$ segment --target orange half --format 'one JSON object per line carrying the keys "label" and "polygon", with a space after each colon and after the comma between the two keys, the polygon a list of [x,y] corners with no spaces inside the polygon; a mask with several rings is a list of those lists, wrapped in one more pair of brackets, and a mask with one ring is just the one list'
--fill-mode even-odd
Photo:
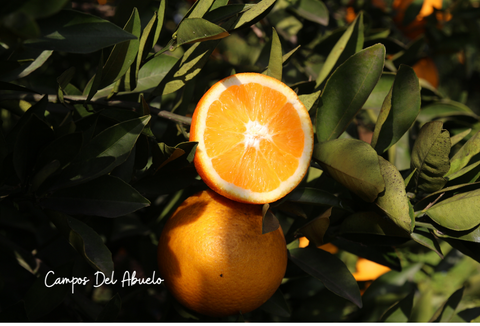
{"label": "orange half", "polygon": [[198,173],[209,187],[220,194],[233,200],[248,203],[270,203],[283,197],[298,185],[308,170],[313,150],[313,126],[308,112],[294,91],[286,85],[274,78],[259,73],[240,73],[226,78],[213,85],[204,95],[198,104],[193,115],[189,140],[198,142],[194,162]]}

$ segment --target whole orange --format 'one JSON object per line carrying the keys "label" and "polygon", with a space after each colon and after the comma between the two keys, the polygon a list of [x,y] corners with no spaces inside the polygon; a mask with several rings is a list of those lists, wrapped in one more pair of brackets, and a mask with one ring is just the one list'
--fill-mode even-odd
{"label": "whole orange", "polygon": [[287,259],[287,250],[282,228],[262,235],[262,206],[236,202],[226,198],[209,189],[187,198],[172,215],[165,225],[159,240],[158,251],[159,270],[167,288],[181,304],[201,314],[218,317],[250,312],[260,306],[270,298],[280,285],[286,271]]}
{"label": "whole orange", "polygon": [[425,18],[433,13],[434,9],[442,9],[442,4],[443,0],[424,0],[420,11],[413,21],[408,24],[409,25],[404,25],[403,21],[407,10],[409,6],[413,3],[413,0],[394,0],[392,7],[395,12],[394,21],[397,26],[405,35],[411,39],[415,39],[416,38],[425,32],[426,19]]}
{"label": "whole orange", "polygon": [[439,82],[439,73],[437,67],[435,63],[431,57],[425,57],[416,62],[412,67],[416,74],[418,78],[421,78],[429,82],[433,87],[438,88]]}

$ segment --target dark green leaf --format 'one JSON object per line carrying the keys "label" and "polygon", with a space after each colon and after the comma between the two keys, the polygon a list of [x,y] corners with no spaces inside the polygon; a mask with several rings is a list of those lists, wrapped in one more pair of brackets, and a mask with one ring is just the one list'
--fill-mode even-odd
{"label": "dark green leaf", "polygon": [[448,131],[443,129],[443,123],[439,121],[434,121],[424,125],[420,131],[413,147],[412,152],[411,169],[417,169],[413,179],[415,187],[426,192],[434,192],[442,188],[446,182],[444,176],[448,171],[450,167],[449,156],[451,145],[450,139]]}
{"label": "dark green leaf", "polygon": [[360,257],[362,257],[388,267],[392,269],[392,270],[401,271],[402,268],[400,260],[398,257],[397,253],[393,247],[385,246],[369,246],[361,245],[357,242],[349,241],[350,240],[336,238],[332,243],[340,249],[349,252]]}
{"label": "dark green leaf", "polygon": [[23,5],[20,10],[36,18],[41,18],[50,16],[56,13],[65,7],[69,0],[30,0]]}
{"label": "dark green leaf", "polygon": [[340,229],[340,234],[367,234],[391,237],[404,237],[409,236],[401,229],[389,219],[383,217],[372,211],[368,211],[366,212],[357,212],[347,217],[343,222]]}
{"label": "dark green leaf", "polygon": [[316,118],[316,131],[317,139],[321,142],[334,139],[339,137],[351,122],[356,114],[363,106],[365,102],[377,83],[382,73],[385,55],[385,46],[378,44],[361,51],[352,56],[343,63],[332,75],[328,80],[326,84],[321,97],[323,102],[322,106],[318,108]]}
{"label": "dark green leaf", "polygon": [[324,236],[330,224],[329,218],[331,214],[332,208],[329,208],[328,210],[305,225],[299,229],[299,232],[305,236],[305,237],[317,247],[321,246],[321,245],[325,244],[324,240]]}
{"label": "dark green leaf", "polygon": [[226,19],[249,10],[249,9],[256,4],[231,4],[217,7],[213,9],[213,8],[217,3],[221,3],[218,0],[213,3],[212,9],[202,18],[215,23],[218,23]]}
{"label": "dark green leaf", "polygon": [[[48,275],[40,275],[31,286],[23,299],[29,319],[33,321],[36,320],[50,312],[60,304],[68,293],[74,293],[75,289],[75,285],[71,284],[59,285],[53,285],[56,278],[65,278],[72,279],[72,274],[73,264],[68,263],[55,268],[48,271]],[[78,281],[81,281],[79,276]]]}
{"label": "dark green leaf", "polygon": [[425,123],[431,121],[435,119],[444,118],[454,116],[463,116],[472,117],[478,120],[478,116],[468,107],[461,103],[449,100],[444,100],[437,102],[435,102],[422,108],[418,116],[417,120],[421,123]]}
{"label": "dark green leaf", "polygon": [[431,206],[438,201],[447,199],[455,195],[460,193],[464,193],[476,190],[480,188],[480,182],[475,182],[477,183],[463,184],[457,185],[444,188],[423,198],[415,204],[415,209],[416,211],[425,209],[427,206]]}
{"label": "dark green leaf", "polygon": [[321,25],[328,26],[329,18],[329,13],[327,8],[323,2],[319,0],[299,0],[296,5],[290,8],[298,15],[303,18]]}
{"label": "dark green leaf", "polygon": [[297,248],[289,251],[289,256],[290,260],[300,267],[304,271],[320,280],[330,291],[352,302],[361,308],[362,306],[362,300],[357,283],[345,264],[335,256],[323,250],[316,248]]}
{"label": "dark green leaf", "polygon": [[397,323],[404,322],[408,322],[412,311],[414,296],[415,292],[413,291],[405,297],[399,301],[390,308],[385,312],[381,319],[382,322],[393,322]]}
{"label": "dark green leaf", "polygon": [[40,52],[35,56],[34,60],[29,63],[26,63],[16,68],[0,74],[0,80],[6,82],[15,80],[26,77],[39,68],[44,64],[54,51],[49,50],[45,50]]}
{"label": "dark green leaf", "polygon": [[57,180],[52,189],[57,189],[61,187],[75,185],[95,178],[109,172],[119,165],[126,161],[136,142],[143,129],[150,119],[150,116],[144,116],[139,118],[128,120],[117,124],[104,130],[95,137],[87,144],[83,148],[72,163],[68,166],[57,176]]}
{"label": "dark green leaf", "polygon": [[[351,25],[346,30],[330,52],[316,80],[316,87],[320,87],[331,73],[353,55],[362,49],[364,40],[364,36],[363,13],[360,13]],[[383,61],[382,66],[383,68]]]}
{"label": "dark green leaf", "polygon": [[380,193],[385,190],[385,182],[381,173],[378,157],[374,149],[367,143],[359,140],[351,139],[336,139],[329,141],[316,144],[314,148],[313,159],[319,163],[332,177],[367,202],[374,202]]}
{"label": "dark green leaf", "polygon": [[281,43],[275,28],[272,28],[272,41],[271,45],[269,62],[266,74],[271,77],[275,78],[280,81],[282,81],[282,61],[283,63],[282,56],[282,48]]}
{"label": "dark green leaf", "polygon": [[68,240],[70,244],[96,271],[100,271],[107,275],[111,275],[114,269],[111,251],[106,247],[101,238],[93,229],[79,220],[64,214],[54,211],[50,211],[48,214],[55,225],[64,237]]}
{"label": "dark green leaf", "polygon": [[40,203],[43,207],[69,214],[76,214],[91,215],[107,217],[116,217],[128,214],[142,208],[150,205],[149,201],[138,193],[135,189],[120,179],[109,175],[105,175],[91,181],[55,192],[49,196],[42,199]]}
{"label": "dark green leaf", "polygon": [[226,30],[221,27],[202,18],[188,18],[183,20],[178,29],[176,34],[177,46],[187,43],[221,39],[228,36],[229,34]]}
{"label": "dark green leaf", "polygon": [[41,185],[48,177],[54,173],[61,167],[61,163],[57,160],[53,160],[53,161],[45,165],[33,176],[32,181],[32,189],[35,193],[38,190]]}
{"label": "dark green leaf", "polygon": [[376,201],[376,205],[381,208],[396,225],[409,233],[413,230],[413,227],[409,213],[409,200],[406,194],[404,181],[400,173],[395,166],[380,156],[378,156],[380,170],[385,182],[385,192],[378,196]]}
{"label": "dark green leaf", "polygon": [[222,25],[227,31],[231,31],[245,27],[249,27],[259,21],[268,14],[275,4],[277,0],[262,0],[250,8],[246,11],[238,15],[238,17],[233,17],[223,24]]}
{"label": "dark green leaf", "polygon": [[97,92],[101,85],[102,80],[103,76],[103,62],[104,60],[103,51],[100,51],[99,61],[97,65],[96,72],[92,79],[91,79],[87,85],[84,90],[84,93],[87,93],[87,97],[86,100],[87,102],[91,100]]}
{"label": "dark green leaf", "polygon": [[115,45],[110,54],[102,70],[102,77],[99,88],[105,87],[113,83],[123,76],[135,61],[139,48],[139,39],[141,31],[141,24],[139,14],[135,7],[130,18],[124,28],[124,31],[132,34],[136,38],[125,42]]}
{"label": "dark green leaf", "polygon": [[449,230],[442,229],[442,231],[436,230],[436,229],[433,231],[435,235],[439,238],[448,238],[460,240],[464,241],[475,242],[480,243],[480,226],[478,227],[477,227],[471,231],[470,230],[465,232],[446,232]]}
{"label": "dark green leaf", "polygon": [[396,75],[394,83],[384,102],[376,123],[371,143],[379,155],[383,154],[386,151],[393,145],[398,142],[403,135],[412,127],[420,111],[420,88],[417,77],[413,69],[402,64]]}
{"label": "dark green leaf", "polygon": [[443,254],[440,246],[435,236],[431,234],[428,230],[428,229],[420,227],[416,227],[412,233],[411,234],[411,238],[416,242],[435,252],[443,259]]}
{"label": "dark green leaf", "polygon": [[465,288],[463,287],[453,293],[443,305],[438,310],[434,315],[430,321],[431,322],[440,322],[444,323],[446,322],[450,322],[452,318],[455,314],[455,312],[459,304],[462,299]]}
{"label": "dark green leaf", "polygon": [[305,94],[299,95],[299,100],[303,103],[305,107],[308,111],[312,110],[312,112],[316,112],[317,108],[321,106],[321,102],[320,97],[321,91],[319,91],[309,94]]}
{"label": "dark green leaf", "polygon": [[465,231],[474,228],[480,224],[480,220],[478,217],[478,213],[480,209],[480,189],[459,194],[439,202],[435,204],[427,210],[427,214],[430,218],[443,227],[457,231]]}
{"label": "dark green leaf", "polygon": [[138,72],[140,68],[142,63],[147,57],[149,53],[158,41],[162,28],[164,21],[165,14],[166,0],[161,0],[160,3],[158,13],[156,12],[145,28],[143,29],[139,44],[139,49],[137,57],[136,68],[136,74],[138,78]]}
{"label": "dark green leaf", "polygon": [[271,210],[269,208],[269,204],[264,204],[262,208],[262,217],[263,215],[262,222],[262,234],[265,234],[274,231],[278,229],[280,225],[278,220]]}
{"label": "dark green leaf", "polygon": [[117,320],[117,316],[120,314],[122,305],[122,301],[120,296],[117,292],[104,307],[103,309],[98,316],[96,320],[98,322],[104,322],[108,321],[112,322]]}
{"label": "dark green leaf", "polygon": [[72,10],[63,10],[55,15],[38,22],[40,27],[42,36],[38,39],[28,40],[24,43],[30,47],[48,50],[52,50],[75,53],[90,53],[115,44],[130,40],[137,38],[136,37],[111,23],[95,16]]}
{"label": "dark green leaf", "polygon": [[58,160],[60,163],[60,167],[64,167],[64,166],[72,161],[79,151],[82,145],[83,138],[81,133],[71,133],[58,138],[48,144],[40,153],[37,160],[36,166],[40,168],[50,163],[55,160]]}
{"label": "dark green leaf", "polygon": [[330,192],[318,189],[306,187],[296,187],[286,198],[285,200],[302,204],[309,204],[313,205],[337,207],[350,212],[353,212],[353,208],[350,207],[350,203],[346,200],[339,198]]}
{"label": "dark green leaf", "polygon": [[271,314],[279,316],[288,318],[291,314],[290,309],[285,299],[283,294],[280,289],[277,289],[277,290],[260,308]]}

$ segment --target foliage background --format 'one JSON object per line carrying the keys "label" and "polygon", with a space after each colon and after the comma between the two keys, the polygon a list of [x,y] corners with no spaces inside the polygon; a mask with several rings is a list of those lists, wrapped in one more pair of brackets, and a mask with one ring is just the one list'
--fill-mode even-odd
{"label": "foliage background", "polygon": [[[327,104],[329,94],[345,95],[342,87],[327,89],[327,80],[341,84],[359,72],[345,64],[344,73],[331,77],[338,67],[357,52],[361,64],[384,62],[377,80],[372,76],[372,90],[362,91],[365,99],[344,123],[343,139],[359,139],[370,142],[376,128],[378,115],[394,79],[422,86],[421,92],[399,89],[396,98],[407,99],[391,105],[402,112],[413,112],[414,118],[391,148],[377,153],[393,164],[405,180],[410,180],[413,147],[423,125],[434,120],[431,131],[456,140],[446,155],[448,163],[469,139],[468,155],[462,153],[458,179],[447,180],[433,190],[428,175],[407,192],[415,208],[415,228],[405,236],[398,227],[362,214],[370,210],[360,198],[320,169],[323,158],[317,155],[306,180],[285,201],[271,205],[286,235],[290,256],[286,277],[278,292],[264,306],[246,315],[229,317],[224,320],[271,321],[478,321],[480,314],[479,231],[477,183],[480,146],[477,140],[480,110],[478,38],[480,1],[446,1],[419,23],[420,32],[412,38],[405,26],[414,21],[424,1],[413,1],[400,23],[392,1],[320,1],[316,0],[236,1],[200,1],[193,7],[191,1],[118,0],[100,4],[94,1],[54,1],[20,0],[3,3],[0,15],[0,247],[2,251],[0,270],[0,321],[172,321],[213,320],[182,308],[160,285],[122,287],[120,283],[93,288],[94,271],[100,270],[120,280],[125,271],[136,271],[138,277],[150,277],[157,268],[156,246],[165,218],[188,196],[205,188],[191,163],[196,144],[188,142],[188,122],[198,100],[213,83],[235,72],[264,72],[279,78],[298,92],[318,126],[317,109],[339,111],[339,102]],[[445,228],[447,221],[421,213],[428,203],[420,200],[445,187],[454,187],[445,197],[457,192],[470,194],[471,199],[445,211],[465,216],[463,230]],[[355,281],[352,276],[359,255],[393,269],[376,280]],[[44,275],[51,270],[64,277],[91,277],[87,286],[68,286],[44,287]],[[418,66],[425,59],[436,64],[423,75],[416,67],[419,82],[405,66]],[[340,249],[334,256],[315,246],[330,242]],[[298,238],[305,234],[310,240],[311,246],[298,250]],[[377,143],[393,138],[382,133]],[[344,213],[359,213],[357,221]],[[418,112],[406,107],[418,105]],[[402,219],[389,216],[396,223]]]}

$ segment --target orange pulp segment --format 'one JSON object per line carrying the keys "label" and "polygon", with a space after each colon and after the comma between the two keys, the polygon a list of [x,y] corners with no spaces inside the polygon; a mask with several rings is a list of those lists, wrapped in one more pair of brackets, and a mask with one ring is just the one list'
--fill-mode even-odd
{"label": "orange pulp segment", "polygon": [[293,90],[281,82],[265,75],[254,73],[241,73],[223,79],[210,88],[200,101],[193,115],[189,141],[198,141],[198,145],[194,160],[198,173],[209,187],[228,198],[242,202],[253,203],[268,203],[280,199],[296,187],[306,173],[309,166],[313,148],[313,128],[308,112]]}

